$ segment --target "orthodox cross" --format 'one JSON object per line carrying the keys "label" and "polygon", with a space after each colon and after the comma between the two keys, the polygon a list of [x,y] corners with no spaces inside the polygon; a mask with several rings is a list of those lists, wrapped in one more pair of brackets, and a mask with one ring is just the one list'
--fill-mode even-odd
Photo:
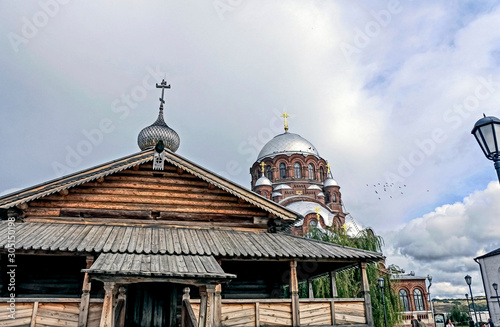
{"label": "orthodox cross", "polygon": [[316,213],[318,222],[320,220],[320,216],[319,213],[321,210],[317,205],[316,208],[314,210]]}
{"label": "orthodox cross", "polygon": [[288,125],[287,118],[288,118],[291,116],[287,114],[286,111],[279,117],[285,118],[284,119],[284,127],[285,131],[288,131]]}
{"label": "orthodox cross", "polygon": [[263,162],[262,161],[260,165],[261,167],[263,176],[264,176],[265,168],[265,163]]}
{"label": "orthodox cross", "polygon": [[344,230],[345,233],[346,231],[348,228],[348,227],[345,223],[342,225],[342,227]]}
{"label": "orthodox cross", "polygon": [[328,162],[326,166],[327,168],[327,174],[330,175],[331,173],[331,169],[330,168],[331,166]]}
{"label": "orthodox cross", "polygon": [[164,98],[164,90],[170,88],[170,85],[167,85],[167,82],[163,79],[161,83],[160,84],[156,83],[156,88],[161,88],[162,90],[162,94],[160,99],[159,97],[160,103],[160,108],[163,109],[163,104],[165,103]]}

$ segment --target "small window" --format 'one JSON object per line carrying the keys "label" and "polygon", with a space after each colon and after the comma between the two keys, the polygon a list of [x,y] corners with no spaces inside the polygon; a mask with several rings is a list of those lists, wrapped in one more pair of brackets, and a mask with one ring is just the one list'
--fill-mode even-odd
{"label": "small window", "polygon": [[415,310],[418,311],[424,311],[424,308],[422,294],[421,290],[417,289],[416,288],[413,292],[413,294],[415,305]]}
{"label": "small window", "polygon": [[295,174],[295,178],[301,178],[301,167],[300,163],[296,162],[294,166]]}
{"label": "small window", "polygon": [[404,311],[410,311],[409,301],[408,300],[408,296],[406,290],[402,289],[399,292],[399,296],[401,301],[404,308]]}
{"label": "small window", "polygon": [[267,177],[271,182],[272,180],[272,173],[271,168],[268,164],[266,172]]}
{"label": "small window", "polygon": [[308,167],[308,175],[309,179],[314,179],[314,166],[311,164],[309,164]]}
{"label": "small window", "polygon": [[286,168],[284,163],[281,163],[279,167],[280,167],[280,179],[285,179],[286,177]]}
{"label": "small window", "polygon": [[323,181],[324,181],[325,177],[324,179],[324,168],[322,167],[320,167],[320,180]]}

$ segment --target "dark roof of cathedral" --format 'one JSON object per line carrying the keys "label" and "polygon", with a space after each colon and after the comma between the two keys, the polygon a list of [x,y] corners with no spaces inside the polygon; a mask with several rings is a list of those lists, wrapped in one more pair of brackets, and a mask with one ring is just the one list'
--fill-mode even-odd
{"label": "dark roof of cathedral", "polygon": [[[68,223],[48,223],[26,222],[16,224],[16,242],[15,246],[17,250],[36,251],[35,250],[93,253],[125,253],[148,254],[189,255],[212,255],[217,257],[244,258],[294,259],[351,262],[365,261],[369,262],[378,261],[384,258],[381,253],[346,247],[339,245],[281,233],[258,233],[229,230],[184,228],[156,226],[137,226],[99,225]],[[9,247],[7,221],[1,221],[0,226],[0,248],[5,250]]]}
{"label": "dark roof of cathedral", "polygon": [[[97,166],[37,185],[22,190],[0,197],[0,208],[5,209],[24,203],[94,180],[135,166],[153,160],[154,149],[149,149]],[[165,151],[165,161],[213,185],[266,211],[284,219],[293,220],[297,219],[297,213],[259,195],[236,183],[224,178],[186,159],[175,153],[169,151]]]}

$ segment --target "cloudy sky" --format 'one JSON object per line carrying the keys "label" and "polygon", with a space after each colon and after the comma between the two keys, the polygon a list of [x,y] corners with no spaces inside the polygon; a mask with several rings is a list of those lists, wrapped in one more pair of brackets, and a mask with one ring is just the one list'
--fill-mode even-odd
{"label": "cloudy sky", "polygon": [[[6,193],[137,152],[137,133],[156,119],[159,93],[152,85],[165,76],[172,87],[166,94],[166,121],[182,138],[178,153],[247,187],[250,181],[249,168],[263,145],[283,129],[279,116],[285,109],[290,115],[290,131],[306,137],[333,166],[333,173],[341,186],[346,208],[360,226],[369,226],[385,238],[387,260],[419,275],[434,275],[433,296],[463,297],[467,289],[462,277],[472,274],[475,295],[483,293],[478,266],[472,258],[500,247],[499,233],[500,189],[492,163],[485,159],[469,130],[483,114],[500,116],[500,5],[495,1],[284,1],[224,0],[184,2],[174,1],[93,1],[43,0],[30,2],[0,1],[0,122],[0,193]],[[394,184],[383,191],[383,183]]]}

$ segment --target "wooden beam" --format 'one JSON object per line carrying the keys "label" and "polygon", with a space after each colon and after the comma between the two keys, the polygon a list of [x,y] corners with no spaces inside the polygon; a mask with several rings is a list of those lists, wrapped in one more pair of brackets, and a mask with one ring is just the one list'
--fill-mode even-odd
{"label": "wooden beam", "polygon": [[366,262],[360,262],[359,267],[361,271],[361,289],[364,299],[365,314],[366,318],[366,322],[368,326],[372,327],[374,326],[372,310],[371,299],[368,279],[366,270],[367,264]]}
{"label": "wooden beam", "polygon": [[[79,314],[78,327],[87,327],[89,308],[90,298],[91,282],[89,278],[88,273],[85,273],[82,288],[82,293],[81,300],[79,308]],[[92,265],[94,260],[93,256],[86,256],[86,269],[90,269]]]}
{"label": "wooden beam", "polygon": [[300,326],[299,303],[298,287],[297,268],[296,270],[297,265],[297,261],[290,261],[290,287],[292,310],[292,326]]}
{"label": "wooden beam", "polygon": [[214,327],[214,320],[215,298],[215,291],[216,285],[207,284],[209,285],[204,285],[200,287],[200,296],[201,300],[200,305],[199,319],[198,326],[201,327]]}
{"label": "wooden beam", "polygon": [[117,323],[116,327],[124,327],[125,325],[126,311],[126,300],[127,298],[126,289],[124,286],[120,286],[118,290],[118,299],[121,303],[121,309],[118,315]]}
{"label": "wooden beam", "polygon": [[39,303],[40,302],[34,302],[31,321],[30,327],[35,327],[36,325],[36,319]]}
{"label": "wooden beam", "polygon": [[222,289],[221,284],[217,284],[215,288],[215,292],[214,313],[214,326],[217,327],[221,327],[222,312],[221,293]]}
{"label": "wooden beam", "polygon": [[329,273],[331,289],[331,297],[333,298],[337,298],[338,296],[336,282],[336,272],[332,271],[330,272]]}
{"label": "wooden beam", "polygon": [[103,306],[100,323],[99,327],[113,327],[114,319],[113,297],[116,286],[116,282],[104,282],[105,297],[104,298]]}
{"label": "wooden beam", "polygon": [[313,286],[312,281],[311,279],[307,279],[308,289],[308,298],[313,299],[314,297]]}

